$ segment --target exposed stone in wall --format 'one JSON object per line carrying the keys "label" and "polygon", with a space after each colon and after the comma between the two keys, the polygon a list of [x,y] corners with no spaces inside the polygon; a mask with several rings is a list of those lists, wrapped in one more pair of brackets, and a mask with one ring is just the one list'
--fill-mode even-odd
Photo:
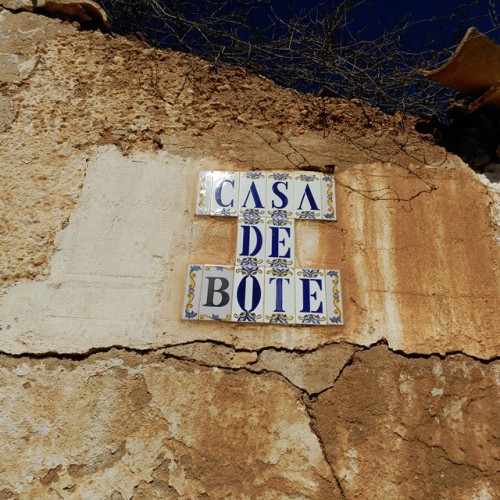
{"label": "exposed stone in wall", "polygon": [[[179,348],[178,352],[188,357],[204,348],[204,363],[175,359],[174,350],[145,354],[111,351],[81,359],[60,359],[0,358],[1,405],[0,438],[4,457],[0,473],[3,498],[62,496],[66,498],[121,498],[234,497],[387,498],[494,498],[500,482],[495,444],[499,407],[490,404],[498,396],[498,362],[483,364],[465,356],[410,358],[388,351],[385,345],[358,352],[337,371],[328,374],[320,367],[347,354],[348,347],[330,346],[303,356],[312,356],[319,367],[317,376],[332,386],[312,399],[277,373],[252,373],[246,368],[210,367],[206,364],[223,361],[223,346],[205,342],[193,350]],[[284,353],[288,361],[283,370],[295,376],[303,371],[304,363],[299,353]],[[270,367],[276,351],[264,351],[258,356]]]}
{"label": "exposed stone in wall", "polygon": [[12,101],[8,98],[0,95],[0,133],[5,131],[14,120],[15,118],[15,114],[14,107]]}
{"label": "exposed stone in wall", "polygon": [[351,365],[347,367],[334,387],[322,393],[312,405],[316,429],[324,444],[327,459],[334,469],[347,498],[495,498],[500,488],[499,454],[495,447],[500,410],[497,404],[499,392],[499,363],[483,364],[461,355],[450,356],[443,360],[433,356],[426,358],[410,358],[390,354],[384,345],[356,354]]}
{"label": "exposed stone in wall", "polygon": [[125,498],[203,497],[250,496],[288,497],[299,496],[323,498],[339,491],[317,438],[310,426],[310,420],[299,391],[274,374],[252,375],[244,371],[233,372],[152,356],[142,356],[117,352],[93,357],[86,361],[43,360],[36,362],[17,360],[1,367],[1,385],[9,388],[9,394],[3,394],[0,436],[4,458],[0,474],[0,483],[7,498],[21,494],[39,498],[56,493],[64,497],[109,498],[115,491]]}
{"label": "exposed stone in wall", "polygon": [[[0,329],[0,498],[221,498],[493,498],[500,492],[497,448],[498,350],[498,245],[495,241],[496,185],[485,184],[457,158],[415,132],[412,120],[388,116],[362,102],[303,95],[237,69],[217,68],[185,54],[154,50],[138,41],[78,30],[76,26],[24,12],[15,15],[0,8],[0,103],[3,107],[0,130]],[[196,178],[200,170],[320,169],[335,163],[339,220],[326,226],[320,222],[296,223],[299,265],[342,269],[345,325],[340,327],[286,327],[179,321],[188,262],[233,263],[236,228],[235,219],[194,216]]]}

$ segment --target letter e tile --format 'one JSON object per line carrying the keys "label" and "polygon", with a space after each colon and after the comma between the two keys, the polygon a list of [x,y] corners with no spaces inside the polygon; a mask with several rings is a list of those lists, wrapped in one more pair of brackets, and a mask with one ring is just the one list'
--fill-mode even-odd
{"label": "letter e tile", "polygon": [[295,228],[294,219],[286,217],[286,213],[283,209],[272,212],[272,217],[266,219],[266,265],[274,267],[285,267],[287,268],[295,266]]}
{"label": "letter e tile", "polygon": [[203,271],[203,279],[201,291],[200,310],[200,320],[231,321],[232,296],[234,276],[234,270],[233,266],[205,265]]}
{"label": "letter e tile", "polygon": [[324,271],[317,269],[295,269],[295,282],[296,320],[296,324],[304,324],[317,325],[326,324],[326,311],[325,288]]}

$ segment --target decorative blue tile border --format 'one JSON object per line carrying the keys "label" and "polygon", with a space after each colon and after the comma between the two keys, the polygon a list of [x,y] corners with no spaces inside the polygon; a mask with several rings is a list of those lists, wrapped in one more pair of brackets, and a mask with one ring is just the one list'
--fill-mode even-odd
{"label": "decorative blue tile border", "polygon": [[343,321],[340,270],[295,269],[295,236],[294,219],[336,221],[335,181],[333,176],[307,173],[219,172],[204,171],[199,173],[196,207],[196,215],[205,215],[238,217],[238,241],[234,266],[198,264],[189,266],[183,305],[183,320],[229,321],[243,324],[258,323],[293,325],[342,325]]}

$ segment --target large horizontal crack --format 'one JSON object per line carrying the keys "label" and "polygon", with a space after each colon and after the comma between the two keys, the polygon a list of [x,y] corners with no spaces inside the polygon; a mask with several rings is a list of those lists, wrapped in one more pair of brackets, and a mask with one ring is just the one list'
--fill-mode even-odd
{"label": "large horizontal crack", "polygon": [[442,353],[438,352],[425,353],[417,352],[407,352],[401,349],[395,349],[391,347],[386,339],[382,338],[368,345],[359,344],[346,341],[327,342],[311,348],[290,348],[283,346],[265,346],[258,349],[250,349],[240,348],[230,343],[212,339],[194,340],[169,344],[150,348],[143,348],[131,347],[115,344],[103,347],[97,347],[89,349],[84,352],[60,352],[56,351],[12,353],[0,350],[0,356],[17,359],[44,359],[51,358],[65,360],[83,361],[97,354],[107,353],[114,350],[144,355],[160,353],[170,348],[200,344],[209,344],[221,346],[232,349],[236,352],[255,353],[259,356],[262,352],[271,351],[304,354],[313,353],[325,347],[346,344],[353,346],[358,351],[365,351],[381,345],[385,345],[391,353],[411,359],[428,359],[434,357],[443,360],[450,356],[461,355],[483,364],[488,364],[500,360],[500,355],[496,355],[489,358],[484,358],[459,350],[453,350]]}

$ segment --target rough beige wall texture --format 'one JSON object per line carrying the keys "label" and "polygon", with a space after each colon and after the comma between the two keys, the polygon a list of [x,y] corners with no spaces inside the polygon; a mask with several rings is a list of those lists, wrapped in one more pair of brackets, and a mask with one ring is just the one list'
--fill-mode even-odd
{"label": "rough beige wall texture", "polygon": [[[114,148],[101,148],[88,163],[83,189],[66,228],[58,232],[54,241],[55,251],[49,262],[50,274],[43,280],[17,283],[5,291],[0,308],[3,332],[0,341],[0,350],[18,354],[28,352],[86,352],[96,348],[119,346],[147,349],[196,340],[215,340],[254,350],[271,345],[304,349],[342,340],[367,347],[385,338],[393,349],[424,353],[442,353],[459,351],[487,359],[494,357],[498,346],[498,326],[496,315],[499,280],[491,259],[497,259],[498,247],[494,240],[486,189],[469,169],[413,167],[413,177],[396,165],[377,163],[353,166],[340,171],[337,179],[355,191],[338,188],[338,222],[296,222],[296,252],[299,267],[339,268],[342,272],[345,325],[341,327],[267,326],[181,321],[186,272],[189,263],[234,264],[237,222],[235,218],[195,217],[194,212],[198,170],[228,167],[222,160],[184,158],[166,153],[133,153],[126,158]],[[412,199],[410,207],[367,199],[356,192],[381,192],[388,181],[400,197],[412,198],[426,181],[437,189]],[[19,235],[8,234],[10,241]]]}
{"label": "rough beige wall texture", "polygon": [[[0,8],[0,347],[0,498],[321,498],[494,498],[500,494],[498,439],[498,299],[497,194],[461,162],[413,131],[411,119],[390,117],[362,102],[302,95],[240,70],[219,68],[187,55],[152,49],[137,41],[77,30],[76,26],[28,13],[14,14]],[[194,191],[198,170],[311,169],[335,163],[339,214],[337,223],[297,223],[298,259],[301,264],[341,268],[343,279],[345,326],[312,328],[180,322],[181,299],[188,262],[232,263],[234,248],[226,242],[236,234],[236,220],[194,217]]]}
{"label": "rough beige wall texture", "polygon": [[[492,403],[498,396],[498,364],[483,364],[462,355],[410,359],[391,352],[384,346],[356,352],[335,369],[326,366],[338,350],[344,356],[352,347],[341,345],[317,350],[296,363],[296,353],[264,350],[255,365],[237,366],[242,354],[221,345],[202,343],[185,347],[174,354],[168,350],[146,355],[111,351],[79,360],[13,358],[1,360],[0,379],[2,391],[0,427],[3,455],[0,477],[2,498],[279,498],[496,498],[500,484],[496,443],[500,411]],[[303,383],[308,390],[294,386],[295,379],[307,380],[307,371],[319,366],[315,374],[325,385],[317,395],[307,391],[318,389],[317,382]]]}

